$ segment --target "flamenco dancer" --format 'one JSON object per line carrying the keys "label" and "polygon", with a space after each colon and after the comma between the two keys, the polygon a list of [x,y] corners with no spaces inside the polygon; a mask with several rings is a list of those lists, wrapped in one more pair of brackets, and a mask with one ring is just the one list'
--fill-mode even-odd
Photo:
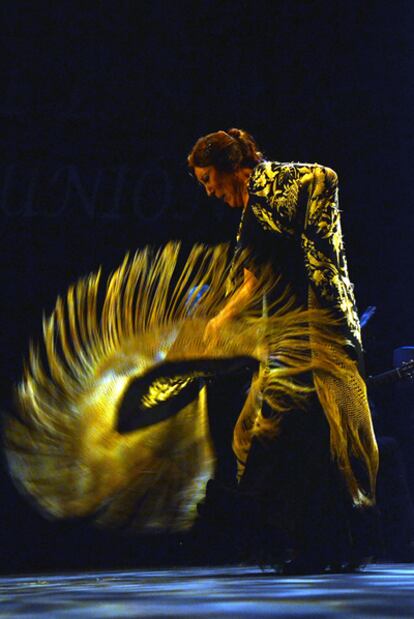
{"label": "flamenco dancer", "polygon": [[[317,164],[265,162],[252,136],[238,128],[208,134],[197,141],[188,158],[188,165],[207,193],[242,211],[234,255],[225,247],[194,247],[181,271],[177,272],[178,244],[169,244],[159,252],[145,250],[126,260],[108,280],[103,303],[99,303],[99,272],[70,287],[65,300],[59,298],[53,313],[44,323],[44,348],[32,348],[22,381],[18,388],[16,413],[6,420],[4,438],[10,471],[17,484],[49,515],[57,518],[93,516],[97,524],[147,532],[188,530],[194,525],[218,530],[225,522],[237,532],[238,559],[273,565],[280,572],[336,571],[358,567],[372,552],[366,536],[375,518],[374,501],[378,456],[361,368],[361,339],[357,312],[343,247],[337,198],[338,179],[335,171]],[[253,375],[248,391],[233,398],[242,401],[231,442],[237,469],[233,480],[217,480],[217,448],[210,435],[206,381],[227,383],[231,394],[232,376],[246,366]]]}
{"label": "flamenco dancer", "polygon": [[[207,335],[213,337],[238,315],[241,300],[249,298],[265,265],[271,265],[271,276],[276,283],[268,299],[269,308],[282,289],[288,292],[292,308],[327,309],[335,322],[334,330],[343,335],[345,346],[312,352],[334,366],[329,369],[323,367],[302,375],[301,380],[313,388],[303,408],[286,393],[279,393],[279,403],[264,401],[261,406],[259,424],[256,410],[253,421],[244,410],[236,425],[233,446],[239,469],[238,492],[247,508],[249,527],[243,534],[250,543],[252,556],[263,553],[264,561],[281,565],[284,571],[308,571],[350,569],[375,550],[375,512],[368,507],[372,505],[378,456],[362,373],[361,334],[352,285],[349,279],[338,208],[338,178],[335,171],[317,164],[265,162],[252,136],[238,129],[212,133],[199,139],[188,156],[188,164],[208,195],[224,200],[227,206],[242,211],[236,242],[235,257],[248,248],[247,258],[232,269],[230,280],[239,290],[207,326]],[[218,513],[213,501],[222,502],[223,486],[210,482],[211,505],[206,501],[201,514]],[[280,350],[270,350],[270,367],[280,359]],[[311,331],[308,339],[311,352],[317,341]],[[366,535],[370,528],[372,534],[368,542]],[[244,513],[239,503],[238,513]]]}

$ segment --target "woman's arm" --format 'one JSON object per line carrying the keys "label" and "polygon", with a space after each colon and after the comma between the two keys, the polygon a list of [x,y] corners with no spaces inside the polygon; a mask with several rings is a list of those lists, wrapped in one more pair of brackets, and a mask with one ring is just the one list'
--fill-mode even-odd
{"label": "woman's arm", "polygon": [[258,281],[254,274],[247,269],[244,269],[243,283],[236,293],[231,298],[221,311],[212,319],[207,324],[204,336],[206,341],[216,339],[219,331],[227,321],[232,319],[240,313],[248,303],[257,286]]}
{"label": "woman's arm", "polygon": [[258,281],[253,273],[244,267],[243,276],[243,283],[239,290],[234,294],[226,305],[216,317],[225,320],[231,319],[241,312],[250,299],[257,285]]}
{"label": "woman's arm", "polygon": [[[361,340],[359,320],[356,307],[353,286],[349,278],[348,269],[341,228],[341,218],[338,203],[338,178],[336,172],[326,167],[315,165],[312,171],[313,175],[308,184],[308,201],[304,227],[301,236],[301,242],[304,258],[305,269],[318,306],[328,308],[341,323],[347,338],[359,349]],[[308,178],[304,176],[302,180]]]}

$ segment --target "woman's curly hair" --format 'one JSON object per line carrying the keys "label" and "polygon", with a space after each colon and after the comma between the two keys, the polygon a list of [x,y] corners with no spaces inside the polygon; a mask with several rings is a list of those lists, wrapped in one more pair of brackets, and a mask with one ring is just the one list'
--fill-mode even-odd
{"label": "woman's curly hair", "polygon": [[249,133],[243,130],[235,128],[231,128],[226,131],[220,130],[199,138],[188,156],[187,160],[189,168],[213,166],[220,172],[232,172],[241,167],[254,167],[263,159],[263,155],[259,150],[255,140]]}

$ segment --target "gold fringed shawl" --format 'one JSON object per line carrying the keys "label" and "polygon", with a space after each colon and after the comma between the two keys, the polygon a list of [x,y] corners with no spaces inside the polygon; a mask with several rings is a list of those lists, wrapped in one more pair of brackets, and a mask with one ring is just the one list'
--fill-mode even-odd
{"label": "gold fringed shawl", "polygon": [[[17,390],[17,412],[5,422],[5,447],[10,470],[17,484],[50,516],[58,518],[92,515],[97,523],[142,531],[183,530],[191,526],[196,514],[196,504],[202,499],[206,481],[212,475],[215,460],[208,429],[205,387],[196,381],[212,375],[211,360],[230,360],[242,356],[267,364],[267,338],[277,340],[279,348],[289,350],[291,338],[301,340],[303,325],[310,323],[307,312],[291,311],[289,301],[267,321],[257,309],[263,296],[273,284],[267,272],[243,311],[243,317],[229,324],[220,332],[218,341],[209,346],[203,339],[207,322],[220,311],[228,300],[225,296],[229,260],[227,247],[194,246],[182,268],[177,268],[180,246],[172,243],[156,253],[147,248],[128,259],[108,278],[104,299],[100,302],[100,272],[89,276],[69,288],[66,299],[58,298],[54,312],[44,322],[44,350],[31,346],[23,379]],[[136,402],[137,410],[147,423],[130,431],[120,431],[118,422],[123,403],[134,386],[156,368],[160,370]],[[306,344],[302,350],[291,356],[291,369],[273,379],[274,392],[288,384],[288,379],[312,361]],[[172,402],[190,386],[196,384],[194,396],[172,415],[159,420],[155,412]],[[184,360],[189,364],[175,376],[162,369]],[[321,325],[330,323],[324,312],[315,312],[314,317]],[[198,369],[192,372],[190,364],[196,361]],[[192,301],[203,292],[197,303]]]}
{"label": "gold fringed shawl", "polygon": [[[325,412],[330,428],[330,436],[331,452],[343,474],[355,505],[366,506],[372,505],[375,500],[375,486],[378,467],[378,450],[369,407],[366,384],[359,371],[357,363],[349,354],[344,347],[328,347],[323,359],[320,352],[315,344],[319,339],[317,326],[311,335],[311,341],[314,349],[315,365],[313,372],[315,388],[320,402]],[[310,305],[318,307],[316,296],[311,288],[310,293]],[[363,470],[362,475],[355,470],[355,461],[362,464]],[[325,366],[324,359],[329,358],[329,366]]]}
{"label": "gold fringed shawl", "polygon": [[[309,283],[308,308],[311,312],[326,309],[332,317],[331,343],[328,342],[318,319],[303,326],[302,334],[310,339],[311,358],[299,364],[304,370],[313,372],[315,387],[330,427],[331,452],[342,471],[355,504],[372,504],[375,496],[375,482],[378,466],[378,451],[374,435],[365,384],[358,366],[361,350],[361,333],[352,285],[349,279],[341,229],[338,202],[338,180],[335,171],[316,164],[303,164],[264,162],[253,171],[249,188],[250,198],[249,206],[263,229],[287,237],[295,238],[302,248],[304,263]],[[292,338],[285,352],[281,367],[264,367],[253,382],[251,392],[236,427],[234,437],[234,449],[239,462],[239,475],[243,474],[244,466],[253,436],[276,436],[281,413],[289,410],[289,396],[295,395],[295,401],[305,403],[308,388],[291,380],[292,356],[301,348],[303,339]],[[261,400],[264,396],[276,413],[272,419],[265,419],[261,414]],[[282,345],[276,338],[269,346],[269,350],[277,357]],[[355,471],[355,461],[362,463],[365,472],[359,477]],[[232,279],[236,281],[237,265],[232,271]],[[286,381],[280,382],[285,370],[289,375]],[[283,271],[283,263],[276,266]],[[283,383],[282,392],[277,392]]]}

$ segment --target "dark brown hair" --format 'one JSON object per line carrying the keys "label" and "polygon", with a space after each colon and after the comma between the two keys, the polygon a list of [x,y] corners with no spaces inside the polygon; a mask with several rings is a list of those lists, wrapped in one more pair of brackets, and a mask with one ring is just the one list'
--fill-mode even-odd
{"label": "dark brown hair", "polygon": [[195,167],[201,167],[214,166],[219,172],[232,172],[241,167],[254,167],[264,158],[253,137],[245,131],[236,128],[232,128],[226,131],[221,130],[199,138],[192,149],[187,159],[188,165],[192,170]]}

